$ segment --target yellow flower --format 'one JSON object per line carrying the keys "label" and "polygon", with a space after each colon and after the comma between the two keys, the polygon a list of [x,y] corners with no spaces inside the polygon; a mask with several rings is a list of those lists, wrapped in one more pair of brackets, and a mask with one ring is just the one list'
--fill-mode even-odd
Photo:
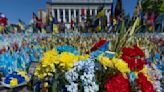
{"label": "yellow flower", "polygon": [[148,70],[146,66],[144,66],[144,68],[139,72],[141,72],[145,75],[147,75],[147,70]]}
{"label": "yellow flower", "polygon": [[122,73],[129,73],[130,71],[129,67],[128,69],[128,64],[123,61],[123,60],[115,58],[113,58],[112,61],[114,62],[115,68],[121,72]]}
{"label": "yellow flower", "polygon": [[89,58],[89,55],[88,54],[84,54],[84,55],[79,56],[79,60],[85,60]]}
{"label": "yellow flower", "polygon": [[44,82],[44,87],[48,87],[48,82]]}
{"label": "yellow flower", "polygon": [[144,68],[140,71],[138,72],[141,72],[146,76],[148,81],[152,82],[151,78],[148,74],[148,69],[145,65]]}
{"label": "yellow flower", "polygon": [[18,85],[18,80],[16,78],[12,78],[10,82],[10,86],[14,86]]}
{"label": "yellow flower", "polygon": [[103,54],[102,54],[98,56],[97,60],[102,64],[105,69],[107,69],[107,67],[113,68],[113,64],[112,60],[111,60],[108,58],[103,56]]}
{"label": "yellow flower", "polygon": [[52,73],[55,72],[55,68],[54,64],[48,65],[45,67],[44,68],[42,64],[39,64],[35,70],[34,75],[40,79],[42,79],[46,77],[47,76],[52,76],[51,72]]}
{"label": "yellow flower", "polygon": [[24,76],[25,80],[28,81],[29,79],[29,77],[28,76]]}
{"label": "yellow flower", "polygon": [[77,58],[75,55],[69,52],[64,52],[60,54],[58,58],[58,60],[60,64],[60,66],[66,69],[68,69],[72,68],[74,63],[77,59],[74,58]]}
{"label": "yellow flower", "polygon": [[138,72],[134,72],[135,76],[137,76],[138,79]]}

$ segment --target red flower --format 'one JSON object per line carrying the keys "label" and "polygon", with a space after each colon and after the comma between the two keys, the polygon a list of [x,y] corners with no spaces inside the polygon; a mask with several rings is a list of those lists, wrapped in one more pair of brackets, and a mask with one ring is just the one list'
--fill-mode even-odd
{"label": "red flower", "polygon": [[141,57],[141,58],[144,57],[144,52],[136,45],[132,46],[134,47],[134,51],[138,54],[137,55]]}
{"label": "red flower", "polygon": [[146,65],[146,61],[145,60],[137,59],[136,68],[137,71],[139,71],[143,69],[144,65],[145,63]]}
{"label": "red flower", "polygon": [[114,75],[111,79],[110,77],[109,79],[104,86],[104,87],[106,90],[106,92],[130,92],[130,84],[127,78],[126,80],[122,75],[123,74],[119,74],[115,76]]}
{"label": "red flower", "polygon": [[124,53],[122,54],[130,57],[136,57],[137,55],[137,53],[133,50],[135,49],[129,48],[123,48],[122,52]]}
{"label": "red flower", "polygon": [[149,80],[148,82],[146,75],[145,77],[143,73],[139,73],[138,75],[138,79],[135,79],[135,81],[142,92],[155,92],[153,88],[153,86]]}
{"label": "red flower", "polygon": [[[144,54],[142,50],[138,47],[137,46],[137,45],[132,46],[135,48],[123,48],[122,53],[123,51],[122,58],[127,64],[128,62],[128,66],[131,70],[138,71],[142,70],[142,69],[144,65],[145,64],[147,63],[143,60],[140,59],[145,56],[144,55]],[[139,59],[138,57],[139,55]]]}

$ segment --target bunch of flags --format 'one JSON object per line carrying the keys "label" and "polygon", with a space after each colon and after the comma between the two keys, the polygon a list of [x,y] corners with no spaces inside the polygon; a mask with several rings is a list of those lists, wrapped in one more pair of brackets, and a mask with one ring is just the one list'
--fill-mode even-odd
{"label": "bunch of flags", "polygon": [[8,20],[4,14],[0,13],[0,32],[3,32],[8,24],[8,21],[6,20]]}
{"label": "bunch of flags", "polygon": [[41,32],[45,33],[44,27],[45,29],[46,26],[42,23],[42,19],[38,18],[36,14],[33,12],[33,19],[35,27],[39,29]]}
{"label": "bunch of flags", "polygon": [[93,26],[94,30],[97,32],[101,31],[102,27],[102,23],[101,18],[105,16],[105,12],[104,5],[103,5],[99,7],[98,10],[97,15],[95,17],[95,21],[94,19]]}
{"label": "bunch of flags", "polygon": [[26,27],[25,21],[24,23],[21,19],[17,20],[20,22],[18,24],[21,30],[25,30],[25,25]]}

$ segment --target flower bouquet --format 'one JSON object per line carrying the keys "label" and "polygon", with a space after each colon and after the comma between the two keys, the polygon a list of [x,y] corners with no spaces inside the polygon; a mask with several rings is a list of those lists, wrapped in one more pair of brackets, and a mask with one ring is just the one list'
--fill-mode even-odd
{"label": "flower bouquet", "polygon": [[25,73],[27,72],[21,71],[17,72],[14,72],[6,76],[2,83],[3,86],[9,88],[13,88],[22,86],[27,84],[30,80],[31,76],[27,74]]}

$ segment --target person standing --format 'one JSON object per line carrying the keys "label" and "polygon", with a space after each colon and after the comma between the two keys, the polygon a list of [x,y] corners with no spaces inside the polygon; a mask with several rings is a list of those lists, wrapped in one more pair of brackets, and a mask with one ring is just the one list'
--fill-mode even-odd
{"label": "person standing", "polygon": [[155,16],[153,12],[150,16],[150,23],[152,27],[152,31],[154,31],[154,18]]}

